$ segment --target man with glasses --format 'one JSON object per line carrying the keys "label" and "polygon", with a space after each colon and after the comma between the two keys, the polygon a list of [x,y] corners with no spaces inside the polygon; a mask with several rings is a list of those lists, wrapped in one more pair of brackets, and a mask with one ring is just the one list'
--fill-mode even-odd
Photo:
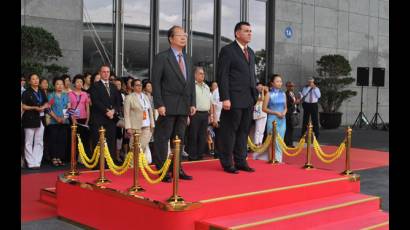
{"label": "man with glasses", "polygon": [[[181,26],[172,26],[168,31],[168,40],[170,48],[156,55],[154,61],[152,79],[153,87],[154,107],[158,110],[159,116],[155,124],[154,139],[154,146],[153,161],[158,169],[162,168],[167,157],[168,153],[168,142],[178,136],[181,140],[183,145],[188,116],[189,115],[193,116],[196,112],[195,85],[194,78],[191,73],[191,61],[186,55],[183,50],[187,42],[187,35]],[[180,166],[179,178],[191,181],[192,177],[186,174]],[[171,178],[168,174],[163,180],[165,182],[171,182]]]}

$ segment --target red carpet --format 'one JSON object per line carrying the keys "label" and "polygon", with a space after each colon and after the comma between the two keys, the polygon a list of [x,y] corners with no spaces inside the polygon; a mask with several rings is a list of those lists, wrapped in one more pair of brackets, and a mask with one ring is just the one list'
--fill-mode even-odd
{"label": "red carpet", "polygon": [[[371,150],[356,148],[351,148],[351,170],[361,170],[380,167],[387,166],[389,165],[389,153],[387,152]],[[341,157],[330,164],[325,164],[317,157],[312,147],[312,164],[317,168],[330,170],[334,171],[341,172],[345,170],[345,153],[343,153]],[[303,166],[306,161],[306,150],[303,150],[301,154],[296,157],[289,157],[284,154],[283,157],[284,162],[295,165]],[[326,153],[334,152],[337,148],[336,146],[321,146],[323,151]]]}
{"label": "red carpet", "polygon": [[55,187],[57,176],[64,172],[62,171],[55,171],[57,172],[43,173],[34,173],[25,175],[21,175],[21,221],[24,222],[42,219],[49,218],[57,215],[56,209],[53,207],[43,203],[39,202],[40,194],[40,190],[43,188]]}
{"label": "red carpet", "polygon": [[[113,181],[105,190],[85,184],[80,185],[57,182],[57,212],[59,216],[99,229],[164,229],[177,230],[234,229],[239,229],[244,224],[251,224],[251,229],[300,229],[335,224],[342,221],[348,226],[357,226],[349,229],[357,229],[371,226],[388,221],[388,214],[379,210],[380,202],[379,198],[360,194],[360,181],[350,181],[348,177],[341,176],[335,172],[316,169],[312,170],[303,170],[297,165],[284,164],[272,166],[263,161],[249,160],[249,164],[257,169],[255,173],[241,172],[237,175],[228,174],[222,171],[218,160],[190,163],[184,164],[184,170],[194,177],[193,181],[180,181],[180,195],[190,202],[200,202],[201,208],[179,212],[165,211],[157,207],[162,203],[172,194],[172,184],[161,183],[156,185],[150,185],[143,181],[142,185],[147,191],[139,194],[143,199],[136,198],[119,193],[113,190],[125,191],[131,184],[132,180],[131,171],[122,176],[115,176],[107,172],[106,176]],[[98,177],[97,171],[83,174],[79,178],[81,182],[91,182]]]}

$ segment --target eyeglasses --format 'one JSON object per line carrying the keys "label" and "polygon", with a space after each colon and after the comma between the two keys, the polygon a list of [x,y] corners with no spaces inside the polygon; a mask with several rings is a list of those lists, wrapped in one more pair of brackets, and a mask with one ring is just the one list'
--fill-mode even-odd
{"label": "eyeglasses", "polygon": [[174,34],[174,36],[179,36],[188,37],[188,34],[184,33],[186,34]]}
{"label": "eyeglasses", "polygon": [[142,86],[142,84],[136,84],[133,86]]}

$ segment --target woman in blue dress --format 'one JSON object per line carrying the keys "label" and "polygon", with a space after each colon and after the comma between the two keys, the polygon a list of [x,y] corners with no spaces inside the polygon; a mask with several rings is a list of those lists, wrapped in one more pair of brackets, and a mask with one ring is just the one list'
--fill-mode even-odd
{"label": "woman in blue dress", "polygon": [[[287,111],[286,100],[286,96],[285,92],[281,90],[282,84],[282,77],[278,74],[274,74],[271,78],[268,84],[270,88],[268,96],[264,97],[263,107],[263,111],[268,114],[267,123],[267,132],[271,134],[273,129],[272,122],[276,120],[277,126],[277,131],[283,140],[286,128],[286,118],[285,116]],[[282,163],[282,151],[277,140],[275,151],[275,156],[276,160]]]}

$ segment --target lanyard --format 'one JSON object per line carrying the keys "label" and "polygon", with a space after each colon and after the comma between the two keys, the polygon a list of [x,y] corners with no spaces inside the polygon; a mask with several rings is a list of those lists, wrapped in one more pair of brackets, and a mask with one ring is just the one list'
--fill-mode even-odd
{"label": "lanyard", "polygon": [[39,92],[36,92],[33,90],[35,96],[39,104],[43,103],[42,102],[42,96],[39,88],[38,91]]}

